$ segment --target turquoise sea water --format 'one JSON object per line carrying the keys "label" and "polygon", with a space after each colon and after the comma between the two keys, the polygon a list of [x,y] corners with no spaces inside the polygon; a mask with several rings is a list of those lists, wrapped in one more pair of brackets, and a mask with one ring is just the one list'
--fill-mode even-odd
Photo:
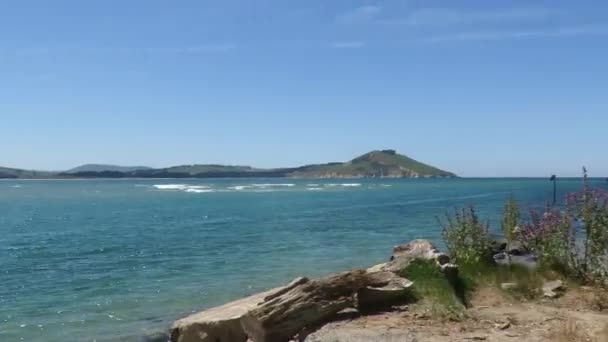
{"label": "turquoise sea water", "polygon": [[[449,179],[373,180],[312,180],[225,179],[221,180],[148,180],[0,181],[0,341],[139,341],[142,336],[167,327],[175,319],[194,311],[219,304],[281,283],[301,275],[313,276],[356,267],[364,267],[386,260],[394,244],[417,238],[429,238],[439,242],[440,229],[435,217],[456,206],[475,204],[483,216],[495,221],[506,197],[512,192],[526,206],[542,206],[551,199],[552,187],[547,179]],[[580,180],[559,180],[559,197],[580,187]],[[606,188],[606,181],[595,180],[596,185]]]}

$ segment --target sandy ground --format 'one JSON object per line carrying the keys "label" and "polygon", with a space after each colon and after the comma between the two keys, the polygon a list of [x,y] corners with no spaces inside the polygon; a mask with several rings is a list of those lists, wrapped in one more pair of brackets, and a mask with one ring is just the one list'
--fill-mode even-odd
{"label": "sandy ground", "polygon": [[399,310],[357,317],[347,314],[313,332],[301,337],[299,341],[314,342],[412,342],[435,341],[439,342],[458,341],[537,342],[542,341],[565,342],[608,342],[608,312],[598,311],[604,308],[593,292],[582,289],[570,291],[562,298],[555,300],[546,300],[522,303],[507,297],[498,290],[485,289],[476,294],[472,301],[472,307],[466,310],[466,318],[459,322],[443,321],[427,317],[413,308],[403,307]]}

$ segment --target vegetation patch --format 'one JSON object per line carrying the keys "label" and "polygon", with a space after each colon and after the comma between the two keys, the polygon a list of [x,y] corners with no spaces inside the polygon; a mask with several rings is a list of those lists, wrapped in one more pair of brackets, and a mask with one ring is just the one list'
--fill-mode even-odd
{"label": "vegetation patch", "polygon": [[[490,228],[489,222],[479,217],[474,207],[458,209],[441,219],[442,235],[450,257],[459,265],[461,282],[469,289],[485,286],[496,286],[519,300],[529,300],[538,298],[543,295],[542,287],[545,282],[558,279],[568,281],[571,286],[592,285],[598,288],[608,288],[608,194],[604,189],[590,187],[587,177],[587,171],[583,168],[582,190],[568,194],[562,206],[550,206],[542,210],[531,210],[527,218],[522,218],[519,205],[513,197],[509,198],[505,204],[500,225],[505,241],[500,251],[489,234]],[[528,264],[519,264],[514,261],[523,252],[532,258],[532,267]],[[603,309],[604,298],[598,297],[596,306]],[[504,261],[496,265],[499,259]]]}
{"label": "vegetation patch", "polygon": [[450,281],[439,269],[434,261],[430,260],[423,260],[417,259],[400,272],[400,276],[404,277],[414,282],[412,294],[412,298],[415,302],[415,309],[429,314],[434,318],[453,320],[463,320],[465,305],[457,292],[465,290],[462,288],[455,288],[455,286],[464,286],[458,281],[454,285],[454,281]]}

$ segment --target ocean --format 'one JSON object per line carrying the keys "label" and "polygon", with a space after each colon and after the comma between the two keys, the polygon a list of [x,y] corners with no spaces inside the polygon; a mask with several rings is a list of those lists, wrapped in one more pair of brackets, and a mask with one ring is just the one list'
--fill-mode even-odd
{"label": "ocean", "polygon": [[[361,180],[223,179],[133,180],[0,180],[0,341],[141,341],[142,337],[168,328],[172,321],[185,315],[278,285],[298,276],[318,276],[337,271],[366,266],[385,261],[390,255],[392,246],[416,238],[427,238],[441,245],[441,230],[436,218],[455,208],[474,204],[482,217],[496,223],[505,199],[512,193],[524,208],[541,207],[552,200],[552,183],[547,179],[367,179]],[[566,192],[580,189],[581,179],[559,179],[558,201]],[[592,180],[596,185],[607,188],[606,180]]]}

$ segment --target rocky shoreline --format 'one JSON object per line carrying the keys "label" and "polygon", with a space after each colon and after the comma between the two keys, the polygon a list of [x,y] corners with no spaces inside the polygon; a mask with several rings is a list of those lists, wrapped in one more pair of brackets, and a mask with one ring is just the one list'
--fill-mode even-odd
{"label": "rocky shoreline", "polygon": [[371,312],[380,309],[387,310],[405,303],[414,283],[398,274],[403,269],[414,260],[425,260],[435,262],[437,267],[448,278],[457,276],[458,267],[450,262],[450,258],[441,252],[427,240],[415,240],[405,244],[396,246],[388,262],[373,266],[365,270],[353,270],[318,279],[298,278],[286,285],[241,299],[182,318],[173,324],[170,335],[170,342],[271,342],[288,341],[293,339],[302,340],[302,333],[313,327],[319,327],[329,322],[340,313],[350,310],[360,313]]}
{"label": "rocky shoreline", "polygon": [[[545,281],[538,289],[542,299],[540,302],[514,301],[507,294],[511,289],[522,285],[515,282],[500,283],[498,289],[490,287],[482,288],[471,302],[459,301],[459,305],[466,310],[466,319],[458,320],[434,318],[428,309],[416,309],[417,282],[404,277],[403,270],[419,261],[434,268],[439,276],[451,284],[457,284],[460,279],[459,267],[427,240],[415,240],[394,247],[389,261],[368,268],[343,272],[316,279],[297,278],[285,285],[259,293],[187,316],[174,322],[168,334],[159,334],[144,340],[151,342],[303,342],[438,341],[515,341],[517,337],[525,337],[527,341],[553,341],[566,342],[587,341],[608,342],[608,316],[597,312],[595,305],[603,301],[604,292],[589,288],[571,289],[565,297],[566,284],[560,280]],[[509,248],[502,242],[495,242],[494,254],[496,267],[512,264],[529,270],[537,267],[535,258],[519,245],[511,244]],[[456,285],[450,285],[449,295],[457,298]],[[577,332],[580,326],[584,326],[584,332]],[[595,340],[589,336],[600,336]]]}

